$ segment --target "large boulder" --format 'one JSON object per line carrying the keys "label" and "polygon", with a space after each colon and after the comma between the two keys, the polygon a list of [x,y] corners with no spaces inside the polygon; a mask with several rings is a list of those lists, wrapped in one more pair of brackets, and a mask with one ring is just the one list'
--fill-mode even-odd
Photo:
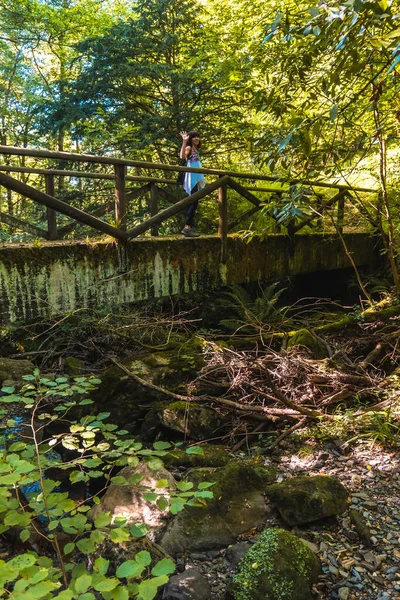
{"label": "large boulder", "polygon": [[203,406],[194,402],[174,401],[172,402],[166,402],[156,403],[146,416],[142,424],[140,435],[143,440],[148,441],[152,441],[160,430],[166,429],[170,432],[174,432],[178,434],[178,438],[184,436],[197,441],[204,440],[216,437],[226,425],[226,420],[215,410],[209,407]]}
{"label": "large boulder", "polygon": [[217,549],[227,546],[235,541],[237,536],[263,523],[266,517],[266,508],[263,494],[266,484],[274,480],[276,475],[274,470],[260,465],[252,461],[233,461],[224,467],[215,469],[198,468],[190,470],[186,478],[196,485],[200,482],[205,480],[216,483],[212,488],[213,498],[201,507],[188,506],[169,523],[165,532],[158,543],[171,555],[187,551],[197,551]]}
{"label": "large boulder", "polygon": [[[156,489],[157,483],[162,480],[167,480],[168,488],[158,488],[160,495],[167,496],[169,491],[176,489],[176,483],[172,475],[165,469],[152,470],[144,461],[134,468],[129,466],[123,468],[118,475],[126,480],[127,484],[112,484],[102,498],[100,504],[96,505],[89,511],[88,515],[93,521],[100,513],[110,512],[114,519],[119,516],[127,518],[129,524],[144,523],[149,526],[151,530],[149,534],[150,538],[154,540],[167,523],[169,513],[168,509],[161,510],[154,501],[144,500],[143,494]],[[128,483],[135,475],[143,475],[139,483]]]}
{"label": "large boulder", "polygon": [[0,357],[0,385],[5,381],[20,381],[24,375],[32,374],[35,367],[31,361],[27,360],[12,359]]}
{"label": "large boulder", "polygon": [[349,496],[347,490],[335,477],[324,475],[318,475],[313,477],[305,476],[294,477],[280,483],[271,485],[266,488],[265,494],[276,506],[284,521],[291,526],[312,522],[324,518],[341,514],[347,509]]}
{"label": "large boulder", "polygon": [[285,530],[268,528],[263,531],[258,540],[240,561],[237,572],[233,579],[233,600],[312,600],[311,586],[316,582],[321,571],[320,565],[317,557],[304,542]]}

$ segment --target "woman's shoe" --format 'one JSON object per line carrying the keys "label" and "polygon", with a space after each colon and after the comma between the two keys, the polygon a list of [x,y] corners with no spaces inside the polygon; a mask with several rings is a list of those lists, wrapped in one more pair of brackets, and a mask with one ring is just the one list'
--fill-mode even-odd
{"label": "woman's shoe", "polygon": [[181,233],[186,237],[199,237],[200,235],[195,228],[191,227],[193,228],[184,228]]}

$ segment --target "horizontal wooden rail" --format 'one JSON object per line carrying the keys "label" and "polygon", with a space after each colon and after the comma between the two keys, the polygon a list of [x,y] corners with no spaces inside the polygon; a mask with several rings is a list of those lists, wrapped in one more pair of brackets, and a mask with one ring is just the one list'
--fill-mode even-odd
{"label": "horizontal wooden rail", "polygon": [[63,152],[56,152],[40,149],[21,148],[9,146],[0,145],[0,154],[22,156],[26,156],[46,158],[50,158],[75,162],[85,162],[103,164],[131,166],[157,170],[177,172],[181,171],[188,172],[193,172],[223,176],[227,175],[231,177],[273,182],[284,183],[291,185],[298,184],[302,184],[317,187],[340,189],[345,189],[362,192],[373,193],[377,193],[378,190],[369,188],[357,187],[341,184],[336,184],[318,181],[300,180],[302,179],[285,180],[279,177],[214,169],[198,169],[176,165],[168,165],[161,163],[154,163],[146,161],[140,161],[86,154],[82,154]]}
{"label": "horizontal wooden rail", "polygon": [[[50,169],[45,169],[13,166],[7,165],[0,165],[0,171],[22,173],[28,173],[44,175],[62,176],[69,177],[94,179],[113,180],[116,178],[113,174],[99,173],[93,173],[81,171]],[[148,176],[136,176],[126,175],[126,180],[128,181],[161,183],[170,184],[176,184],[176,179],[166,179]]]}
{"label": "horizontal wooden rail", "polygon": [[29,223],[16,217],[0,211],[0,222],[4,223],[8,225],[17,229],[20,229],[36,237],[39,237],[44,239],[48,239],[48,232],[45,230]]}
{"label": "horizontal wooden rail", "polygon": [[39,203],[71,217],[98,230],[122,241],[126,240],[126,234],[118,229],[93,216],[88,214],[81,210],[71,206],[62,201],[55,198],[13,178],[5,174],[0,172],[0,184],[7,188],[35,201]]}

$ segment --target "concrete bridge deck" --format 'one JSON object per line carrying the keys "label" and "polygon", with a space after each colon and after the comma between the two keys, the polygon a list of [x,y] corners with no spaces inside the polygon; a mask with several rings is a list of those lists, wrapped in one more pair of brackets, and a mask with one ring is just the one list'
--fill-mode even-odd
{"label": "concrete bridge deck", "polygon": [[[192,292],[206,292],[228,285],[259,281],[275,281],[287,276],[348,268],[351,264],[338,237],[321,234],[296,235],[294,250],[287,235],[275,234],[262,241],[254,240],[248,243],[236,236],[228,236],[228,256],[226,264],[220,262],[221,240],[214,236],[204,236],[194,239],[170,237],[136,239],[128,244],[118,244],[114,242],[45,242],[40,245],[0,245],[0,324],[18,321],[26,322],[38,318],[65,314],[82,307],[111,309],[121,305]],[[356,265],[373,267],[380,261],[372,238],[367,233],[344,234],[345,242]]]}

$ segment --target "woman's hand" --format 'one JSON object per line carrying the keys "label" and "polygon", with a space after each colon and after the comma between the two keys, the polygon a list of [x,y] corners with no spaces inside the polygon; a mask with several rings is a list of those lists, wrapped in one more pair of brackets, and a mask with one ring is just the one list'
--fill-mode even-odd
{"label": "woman's hand", "polygon": [[181,136],[183,141],[186,142],[188,141],[189,137],[189,136],[186,131],[181,131],[180,133],[180,137]]}

